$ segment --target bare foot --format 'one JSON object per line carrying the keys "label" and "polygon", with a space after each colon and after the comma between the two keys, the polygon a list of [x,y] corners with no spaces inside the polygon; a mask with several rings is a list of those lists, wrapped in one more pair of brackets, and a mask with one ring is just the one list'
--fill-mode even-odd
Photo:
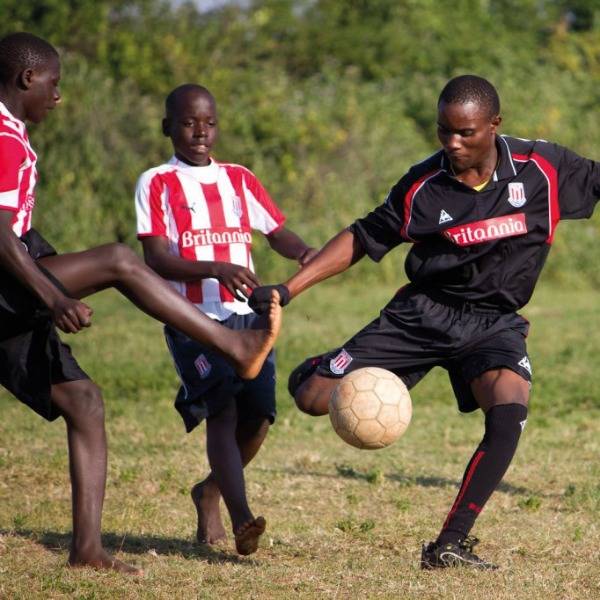
{"label": "bare foot", "polygon": [[70,555],[68,563],[70,567],[91,567],[97,569],[103,569],[114,570],[120,573],[136,576],[141,576],[144,574],[143,570],[125,563],[115,558],[102,549],[101,551],[90,557],[76,556]]}
{"label": "bare foot", "polygon": [[236,365],[236,371],[243,379],[253,379],[258,375],[268,354],[272,348],[280,331],[282,319],[282,309],[279,303],[280,298],[277,291],[273,289],[269,310],[257,320],[251,331],[245,330],[239,332],[243,337],[240,345],[241,349],[236,353],[232,352]]}
{"label": "bare foot", "polygon": [[248,555],[257,551],[260,536],[265,532],[266,526],[266,520],[260,516],[243,524],[235,533],[235,542],[237,552],[241,555]]}
{"label": "bare foot", "polygon": [[226,531],[223,525],[219,508],[220,494],[218,487],[213,481],[207,480],[194,485],[191,491],[191,497],[197,510],[197,530],[196,537],[198,542],[202,544],[213,544],[226,538]]}

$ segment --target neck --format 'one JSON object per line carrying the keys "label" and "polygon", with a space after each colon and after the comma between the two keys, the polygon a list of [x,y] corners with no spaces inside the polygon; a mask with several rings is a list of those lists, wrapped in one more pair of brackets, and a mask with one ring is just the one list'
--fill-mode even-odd
{"label": "neck", "polygon": [[460,181],[472,187],[480,184],[485,181],[489,180],[497,166],[499,155],[495,145],[494,144],[490,153],[478,164],[467,168],[461,171],[457,171],[452,164],[450,165],[452,174]]}
{"label": "neck", "polygon": [[13,116],[21,120],[25,120],[25,114],[23,106],[20,100],[18,92],[8,89],[4,86],[0,84],[0,101],[3,103]]}

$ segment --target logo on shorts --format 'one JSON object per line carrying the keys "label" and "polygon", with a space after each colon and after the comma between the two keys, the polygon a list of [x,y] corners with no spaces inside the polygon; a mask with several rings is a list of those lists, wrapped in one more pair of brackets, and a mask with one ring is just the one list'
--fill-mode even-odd
{"label": "logo on shorts", "polygon": [[524,420],[519,422],[521,427],[521,428],[522,433],[526,425],[527,421],[527,419]]}
{"label": "logo on shorts", "polygon": [[330,360],[330,368],[331,372],[337,375],[343,374],[348,366],[352,361],[353,359],[346,350],[342,349],[340,353],[337,356]]}
{"label": "logo on shorts", "polygon": [[508,184],[508,202],[513,206],[517,208],[521,207],[525,204],[527,200],[525,195],[524,184],[521,182],[513,182]]}
{"label": "logo on shorts", "polygon": [[532,374],[532,370],[530,362],[527,356],[524,356],[517,364],[527,370],[530,374],[531,375]]}
{"label": "logo on shorts", "polygon": [[194,362],[194,364],[199,374],[201,379],[205,379],[210,373],[212,369],[212,365],[207,359],[204,354],[200,354]]}
{"label": "logo on shorts", "polygon": [[452,218],[443,208],[440,213],[439,220],[439,224],[442,224],[453,220],[453,216]]}

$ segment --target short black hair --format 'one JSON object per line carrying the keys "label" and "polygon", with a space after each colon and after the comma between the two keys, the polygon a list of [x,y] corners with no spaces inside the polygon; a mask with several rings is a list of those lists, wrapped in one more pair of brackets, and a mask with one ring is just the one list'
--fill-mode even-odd
{"label": "short black hair", "polygon": [[25,32],[16,32],[5,36],[0,41],[0,83],[7,84],[23,71],[30,68],[34,69],[44,64],[49,60],[53,58],[58,58],[58,52],[50,43],[32,34]]}
{"label": "short black hair", "polygon": [[166,116],[170,117],[176,110],[177,103],[179,98],[186,93],[192,91],[207,95],[216,104],[215,100],[211,92],[205,87],[198,84],[187,83],[179,86],[172,90],[168,95],[165,101],[165,106]]}
{"label": "short black hair", "polygon": [[500,100],[497,92],[494,86],[487,80],[481,77],[474,75],[461,75],[452,79],[446,84],[441,93],[438,102],[438,106],[443,102],[450,104],[454,103],[463,104],[471,102],[475,103],[487,110],[490,117],[498,116],[500,112]]}

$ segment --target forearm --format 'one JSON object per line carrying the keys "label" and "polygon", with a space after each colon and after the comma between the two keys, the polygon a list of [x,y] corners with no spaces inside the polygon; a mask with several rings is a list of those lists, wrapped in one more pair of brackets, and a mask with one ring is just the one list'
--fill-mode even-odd
{"label": "forearm", "polygon": [[284,228],[283,230],[267,237],[270,247],[280,255],[286,258],[294,260],[299,260],[310,248],[299,236],[292,231]]}
{"label": "forearm", "polygon": [[290,292],[290,296],[293,298],[306,289],[319,282],[344,271],[363,257],[365,253],[363,248],[356,239],[353,233],[348,230],[344,230],[327,242],[317,255],[298,272],[285,283]]}
{"label": "forearm", "polygon": [[216,277],[216,273],[215,269],[216,263],[212,261],[197,261],[187,260],[174,255],[168,254],[157,256],[144,253],[145,261],[149,267],[162,277],[169,280],[178,281],[197,281],[201,279]]}

